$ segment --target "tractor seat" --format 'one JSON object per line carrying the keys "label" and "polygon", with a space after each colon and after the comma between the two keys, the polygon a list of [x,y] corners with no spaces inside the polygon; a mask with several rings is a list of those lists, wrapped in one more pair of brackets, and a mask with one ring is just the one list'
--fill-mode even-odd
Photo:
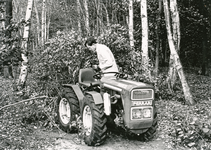
{"label": "tractor seat", "polygon": [[94,74],[94,72],[92,68],[87,68],[83,69],[80,69],[79,74],[79,84],[81,84],[88,87],[94,85],[92,86],[96,85],[99,85],[100,83],[99,81],[95,81],[97,80],[93,78]]}

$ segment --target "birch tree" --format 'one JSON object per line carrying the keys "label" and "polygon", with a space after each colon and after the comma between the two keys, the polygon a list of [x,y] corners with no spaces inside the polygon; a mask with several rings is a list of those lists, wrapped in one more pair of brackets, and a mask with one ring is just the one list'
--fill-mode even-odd
{"label": "birch tree", "polygon": [[52,1],[47,1],[47,5],[46,16],[47,20],[46,18],[47,22],[46,20],[47,23],[46,24],[46,41],[50,40],[49,39],[49,33],[51,21],[51,13]]}
{"label": "birch tree", "polygon": [[133,0],[129,0],[129,32],[130,46],[133,47],[134,47],[134,43],[133,28]]}
{"label": "birch tree", "polygon": [[0,7],[1,9],[0,14],[1,24],[0,28],[1,27],[0,29],[3,29],[4,31],[5,27],[5,17],[6,15],[4,9],[5,11],[6,3],[4,1],[0,1]]}
{"label": "birch tree", "polygon": [[21,56],[23,61],[22,61],[20,73],[18,83],[18,84],[22,89],[25,85],[25,83],[27,79],[27,74],[28,74],[27,70],[28,60],[27,56],[28,46],[29,35],[30,27],[31,17],[33,2],[33,0],[28,0],[27,8],[26,13],[25,19],[27,23],[26,23],[24,27],[23,40],[21,46],[23,50],[22,49],[22,53]]}
{"label": "birch tree", "polygon": [[161,18],[162,4],[162,0],[159,0],[158,4],[159,6],[157,19],[156,32],[156,55],[155,70],[154,70],[156,78],[158,75],[159,61],[159,51],[161,43],[160,35],[161,29],[160,30],[161,22]]}
{"label": "birch tree", "polygon": [[147,1],[145,0],[141,0],[141,17],[142,33],[142,62],[143,70],[147,77],[148,75],[149,79],[150,81],[151,79],[151,74],[148,68],[149,64],[148,49],[148,25],[147,8]]}
{"label": "birch tree", "polygon": [[36,15],[37,23],[37,43],[39,46],[40,42],[40,20],[38,11],[37,6],[37,1],[34,2],[34,7]]}
{"label": "birch tree", "polygon": [[89,22],[89,13],[87,0],[84,0],[85,16],[85,24],[87,35],[90,35],[90,31]]}
{"label": "birch tree", "polygon": [[[172,24],[172,31],[173,41],[175,45],[176,51],[179,52],[180,48],[180,22],[179,15],[177,7],[177,3],[176,0],[170,0],[170,8]],[[170,55],[169,70],[168,75],[167,82],[169,82],[169,89],[172,93],[173,92],[173,88],[176,81],[176,72],[175,63],[173,62],[173,58],[172,54]]]}
{"label": "birch tree", "polygon": [[102,5],[105,11],[107,24],[107,27],[110,28],[110,21],[108,12],[106,7],[105,4],[102,3]]}
{"label": "birch tree", "polygon": [[103,24],[104,26],[103,21],[103,16],[102,11],[103,13],[102,8],[102,0],[98,0],[98,12],[99,26],[99,35],[103,33],[104,29],[104,27]]}
{"label": "birch tree", "polygon": [[95,2],[96,14],[96,30],[95,35],[100,35],[102,32],[102,20],[101,22],[102,17],[102,13],[101,0],[95,0],[94,4]]}
{"label": "birch tree", "polygon": [[78,20],[78,33],[80,38],[81,36],[81,14],[80,9],[81,5],[80,7],[80,2],[81,1],[77,0],[77,6]]}
{"label": "birch tree", "polygon": [[42,20],[41,35],[41,42],[42,46],[44,46],[46,38],[46,0],[43,0],[42,5]]}
{"label": "birch tree", "polygon": [[[6,2],[2,1],[0,1],[0,20],[1,22],[0,27],[0,31],[5,30],[5,20],[6,16],[5,18],[6,14],[5,12],[6,6]],[[7,78],[9,77],[9,70],[8,65],[3,65],[4,71],[4,77]],[[3,44],[3,40],[1,39],[4,37],[0,37],[1,42],[0,43],[0,48],[4,48],[7,46]]]}
{"label": "birch tree", "polygon": [[177,0],[170,0],[170,9],[172,20],[173,41],[174,41],[176,48],[176,49],[179,54],[180,46],[180,38],[181,40],[180,31],[180,21],[179,14],[177,6]]}
{"label": "birch tree", "polygon": [[170,20],[169,9],[168,2],[167,0],[163,0],[164,7],[165,19],[167,32],[167,36],[170,49],[171,54],[173,59],[174,64],[178,73],[182,85],[185,98],[185,99],[189,104],[193,104],[195,103],[192,97],[189,86],[188,86],[184,73],[180,60],[178,54],[176,50],[176,46],[173,40],[173,38],[170,24]]}

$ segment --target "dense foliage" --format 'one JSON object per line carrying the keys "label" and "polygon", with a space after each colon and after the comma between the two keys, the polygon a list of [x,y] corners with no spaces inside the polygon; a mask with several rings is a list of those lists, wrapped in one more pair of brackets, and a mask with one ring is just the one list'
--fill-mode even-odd
{"label": "dense foliage", "polygon": [[[209,60],[210,52],[207,50],[210,48],[210,44],[209,39],[210,31],[209,12],[208,14],[209,6],[205,7],[204,5],[210,2],[206,0],[202,2],[196,0],[190,1],[178,0],[178,6],[180,18],[181,32],[181,39],[180,58],[182,62],[183,66],[192,67],[199,67],[203,64],[200,62],[207,63]],[[99,36],[99,35],[104,34],[109,27],[107,26],[106,13],[104,7],[107,8],[110,25],[118,24],[122,27],[127,29],[128,25],[126,20],[128,8],[127,9],[128,4],[126,0],[108,2],[110,1],[106,0],[106,1],[95,3],[91,1],[88,4],[90,14],[89,23],[90,21],[91,34]],[[155,50],[157,47],[157,43],[158,41],[157,36],[159,35],[160,46],[159,49],[160,57],[159,61],[161,66],[165,66],[168,65],[169,55],[169,50],[168,46],[164,16],[162,7],[160,13],[158,1],[148,1],[148,11],[149,33],[149,56],[153,63],[155,63]],[[77,4],[72,0],[64,0],[60,1],[55,1],[55,3],[50,2],[46,2],[47,10],[47,24],[50,23],[46,30],[49,29],[49,33],[48,38],[55,38],[57,31],[61,31],[65,32],[68,31],[73,30],[77,33],[77,21],[78,15],[75,8]],[[32,23],[30,39],[31,43],[30,46],[35,45],[35,49],[40,46],[37,38],[41,34],[36,30],[41,30],[40,24],[37,22],[37,16],[41,22],[42,1],[37,1],[36,6],[38,13],[37,15],[35,11],[32,14]],[[140,2],[135,1],[133,7],[134,5],[134,27],[135,47],[139,52],[141,49],[141,25],[140,6]],[[14,10],[14,19],[17,22],[21,22],[21,18],[24,18],[24,13],[22,9],[16,13]],[[80,20],[82,27],[82,37],[87,36],[84,25],[85,24],[84,15],[83,13]],[[96,7],[102,3],[102,14],[99,14],[98,18],[93,15],[97,13]],[[19,8],[21,7],[26,8],[26,0],[25,3],[21,2],[15,3],[15,7]],[[95,19],[101,19],[101,23],[102,29],[96,25],[98,21]],[[83,3],[84,2],[80,1],[81,5],[81,9],[83,9]],[[161,14],[161,20],[157,17]]]}
{"label": "dense foliage", "polygon": [[2,66],[2,63],[15,63],[21,60],[21,42],[22,38],[20,34],[21,31],[25,22],[23,19],[21,22],[11,22],[9,26],[4,30],[2,30],[0,31],[0,35],[1,39],[0,39],[3,45],[0,50],[0,63]]}

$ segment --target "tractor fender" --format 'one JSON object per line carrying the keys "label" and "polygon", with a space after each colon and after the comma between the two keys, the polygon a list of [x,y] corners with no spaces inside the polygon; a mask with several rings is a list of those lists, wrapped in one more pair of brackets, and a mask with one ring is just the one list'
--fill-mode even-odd
{"label": "tractor fender", "polygon": [[71,87],[75,93],[79,101],[79,102],[83,100],[84,96],[84,95],[79,86],[78,85],[70,84],[63,84],[64,87]]}
{"label": "tractor fender", "polygon": [[92,96],[94,101],[96,105],[99,104],[100,104],[104,103],[103,99],[100,93],[99,93],[95,91],[89,91],[85,93],[88,94]]}

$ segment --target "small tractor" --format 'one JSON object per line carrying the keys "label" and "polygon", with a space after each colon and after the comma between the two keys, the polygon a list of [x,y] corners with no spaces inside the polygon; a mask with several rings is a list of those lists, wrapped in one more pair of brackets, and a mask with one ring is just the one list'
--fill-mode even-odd
{"label": "small tractor", "polygon": [[[155,99],[154,88],[152,85],[134,81],[127,78],[125,74],[116,72],[97,73],[91,68],[79,69],[79,76],[78,83],[74,84],[64,84],[62,88],[62,93],[57,101],[57,119],[60,126],[63,131],[70,133],[75,131],[75,126],[73,122],[76,122],[77,116],[81,116],[81,120],[83,125],[84,131],[84,141],[87,145],[91,146],[95,146],[103,144],[106,139],[109,125],[111,128],[120,127],[133,134],[139,136],[143,139],[148,140],[152,139],[155,136],[157,127],[157,110],[155,106]],[[109,76],[110,73],[113,76]]]}

